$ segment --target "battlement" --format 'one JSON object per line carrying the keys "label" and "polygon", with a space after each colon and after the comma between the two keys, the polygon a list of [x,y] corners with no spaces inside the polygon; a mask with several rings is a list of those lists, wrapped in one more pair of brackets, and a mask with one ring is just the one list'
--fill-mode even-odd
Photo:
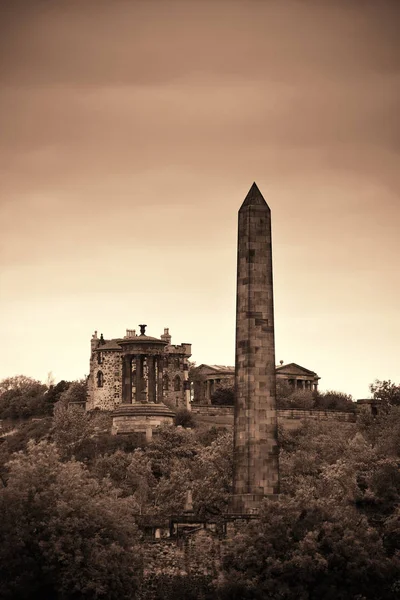
{"label": "battlement", "polygon": [[191,355],[191,344],[183,343],[184,344],[176,345],[170,345],[166,346],[165,351],[166,352],[170,354],[184,354],[188,357],[192,356]]}

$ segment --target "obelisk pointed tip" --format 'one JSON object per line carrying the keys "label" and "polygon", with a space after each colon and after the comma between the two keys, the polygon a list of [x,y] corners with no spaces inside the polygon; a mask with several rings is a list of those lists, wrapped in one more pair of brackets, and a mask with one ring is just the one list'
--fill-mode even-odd
{"label": "obelisk pointed tip", "polygon": [[269,208],[267,204],[256,183],[254,181],[241,207],[242,208],[250,206],[264,206]]}

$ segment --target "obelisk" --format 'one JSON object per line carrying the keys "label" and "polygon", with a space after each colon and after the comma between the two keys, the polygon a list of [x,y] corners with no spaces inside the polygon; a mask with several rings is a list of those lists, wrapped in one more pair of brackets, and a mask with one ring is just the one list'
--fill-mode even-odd
{"label": "obelisk", "polygon": [[234,461],[234,476],[231,509],[233,513],[249,514],[257,512],[263,497],[273,496],[279,493],[275,363],[272,254],[271,233],[271,212],[257,186],[254,182],[239,211],[238,223],[236,337],[235,380]]}

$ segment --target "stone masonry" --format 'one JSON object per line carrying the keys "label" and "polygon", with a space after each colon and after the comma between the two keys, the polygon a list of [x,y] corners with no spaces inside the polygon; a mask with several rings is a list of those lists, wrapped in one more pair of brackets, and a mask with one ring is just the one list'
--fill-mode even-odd
{"label": "stone masonry", "polygon": [[[122,347],[118,342],[136,336],[136,330],[127,330],[125,337],[107,340],[98,336],[96,331],[92,337],[91,342],[90,368],[88,380],[87,410],[99,409],[112,411],[122,403],[122,388],[123,372]],[[172,345],[168,328],[164,328],[164,333],[159,338],[165,342],[163,350],[163,402],[172,408],[190,408],[190,391],[188,379],[188,360],[191,355],[191,344]]]}
{"label": "stone masonry", "polygon": [[234,465],[234,477],[232,503],[232,513],[250,513],[256,511],[265,496],[279,494],[276,395],[272,262],[271,221],[270,210],[258,188],[254,182],[239,211],[238,236],[236,341],[235,384]]}

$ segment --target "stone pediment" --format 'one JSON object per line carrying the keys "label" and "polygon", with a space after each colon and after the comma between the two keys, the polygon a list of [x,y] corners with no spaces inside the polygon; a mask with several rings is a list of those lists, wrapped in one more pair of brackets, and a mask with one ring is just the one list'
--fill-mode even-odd
{"label": "stone pediment", "polygon": [[203,375],[214,375],[212,374],[219,375],[234,374],[235,370],[235,366],[215,365],[202,364],[196,367],[197,372]]}
{"label": "stone pediment", "polygon": [[276,368],[276,373],[284,375],[303,376],[311,376],[316,377],[317,375],[316,373],[301,366],[294,363],[289,364],[280,366]]}

